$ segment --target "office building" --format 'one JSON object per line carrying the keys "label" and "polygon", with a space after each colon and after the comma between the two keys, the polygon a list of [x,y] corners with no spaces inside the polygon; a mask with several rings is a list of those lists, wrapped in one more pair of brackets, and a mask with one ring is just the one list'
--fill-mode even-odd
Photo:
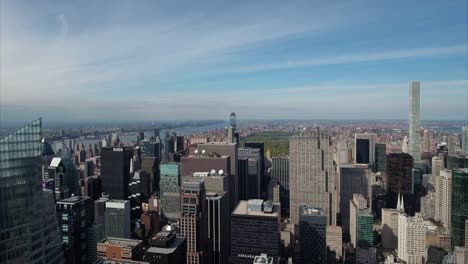
{"label": "office building", "polygon": [[465,168],[463,169],[452,170],[452,211],[451,224],[452,246],[455,247],[463,247],[465,242],[465,222],[468,218],[468,211],[467,207],[468,201],[468,169]]}
{"label": "office building", "polygon": [[237,207],[231,215],[231,254],[230,263],[235,264],[251,264],[256,256],[263,254],[267,254],[268,256],[273,258],[273,263],[277,264],[280,252],[280,205],[266,201],[253,199],[254,200],[240,201]]}
{"label": "office building", "polygon": [[339,188],[340,196],[340,206],[339,206],[341,217],[341,224],[344,233],[349,233],[350,206],[350,202],[353,198],[353,194],[362,194],[368,202],[370,199],[368,190],[370,185],[369,180],[371,176],[371,173],[367,165],[361,164],[343,164],[339,166],[340,184]]}
{"label": "office building", "polygon": [[357,243],[356,248],[356,263],[370,263],[368,264],[376,263],[376,250],[373,243],[373,216],[369,209],[362,209],[357,211],[356,228]]}
{"label": "office building", "polygon": [[383,208],[382,211],[382,230],[381,234],[382,238],[382,247],[386,249],[398,249],[398,217],[400,212],[399,209]]}
{"label": "office building", "polygon": [[468,166],[468,156],[448,156],[447,159],[447,169],[454,170],[454,169],[467,168]]}
{"label": "office building", "polygon": [[131,212],[130,203],[128,200],[110,200],[106,202],[105,213],[105,233],[106,237],[125,238],[130,238],[131,232],[131,226],[130,222],[131,216],[130,217]]}
{"label": "office building", "polygon": [[421,125],[420,118],[420,82],[411,82],[409,88],[409,126],[408,135],[409,133],[408,142],[408,153],[412,156],[415,161],[419,161],[421,159],[420,146],[420,129]]}
{"label": "office building", "polygon": [[374,166],[375,170],[373,171],[377,172],[380,172],[385,173],[386,171],[386,144],[376,143],[375,146],[375,164]]}
{"label": "office building", "polygon": [[86,243],[87,257],[88,263],[94,263],[97,259],[97,243],[105,239],[105,236],[104,225],[93,224],[87,229],[86,238]]}
{"label": "office building", "polygon": [[102,181],[100,177],[100,176],[95,175],[95,176],[86,177],[85,180],[84,195],[89,197],[93,200],[96,200],[100,198],[102,194]]}
{"label": "office building", "polygon": [[102,148],[101,153],[101,175],[103,191],[108,195],[110,199],[127,199],[130,195],[129,184],[131,179],[130,170],[130,165],[132,161],[133,153],[133,148],[127,147],[117,147],[113,148],[109,147],[110,148]]}
{"label": "office building", "polygon": [[195,149],[195,154],[184,157],[181,158],[180,167],[182,177],[183,176],[196,172],[205,172],[213,170],[217,172],[221,170],[223,171],[223,174],[230,175],[231,171],[230,170],[231,161],[230,163],[230,156],[222,155],[215,153],[200,153]]}
{"label": "office building", "polygon": [[298,210],[300,205],[308,205],[323,209],[327,217],[329,225],[336,225],[337,201],[337,195],[335,189],[335,168],[333,162],[331,141],[327,131],[319,130],[313,130],[306,136],[293,136],[290,140],[290,209],[291,223],[298,224],[298,220],[299,214]]}
{"label": "office building", "polygon": [[230,197],[230,209],[233,210],[236,206],[239,200],[239,183],[238,172],[237,168],[238,158],[237,154],[238,144],[236,143],[212,142],[208,142],[210,143],[198,144],[196,150],[197,148],[198,153],[216,153],[223,156],[230,156],[230,172],[229,181],[230,191],[229,189]]}
{"label": "office building", "polygon": [[72,160],[68,157],[64,157],[60,158],[56,157],[58,158],[53,158],[49,166],[48,171],[49,178],[55,179],[55,188],[56,186],[55,195],[57,201],[63,199],[67,198],[74,195],[81,195],[79,180],[79,174],[77,169],[75,165]]}
{"label": "office building", "polygon": [[413,159],[409,154],[405,153],[391,153],[387,155],[387,168],[386,172],[388,180],[388,187],[389,191],[396,193],[413,193],[413,181],[412,177]]}
{"label": "office building", "polygon": [[142,140],[140,146],[141,144],[141,153],[142,157],[154,157],[159,159],[161,156],[161,143],[158,138],[157,140]]}
{"label": "office building", "polygon": [[228,263],[229,253],[229,232],[230,222],[229,197],[228,193],[229,189],[229,180],[228,175],[223,175],[221,171],[216,172],[213,170],[209,172],[198,172],[187,175],[183,177],[183,182],[194,182],[203,181],[206,195],[205,194],[207,217],[207,238],[209,242],[207,250],[208,261],[213,264],[224,263]]}
{"label": "office building", "polygon": [[350,199],[350,221],[349,230],[351,241],[351,243],[355,246],[353,247],[357,247],[358,237],[358,221],[359,215],[362,210],[367,209],[367,202],[364,196],[360,194],[353,194],[353,197],[351,201]]}
{"label": "office building", "polygon": [[356,159],[356,163],[361,164],[375,164],[375,146],[377,139],[377,135],[375,134],[357,134],[359,133],[355,134],[355,147]]}
{"label": "office building", "polygon": [[343,258],[343,247],[342,243],[343,239],[342,232],[342,228],[339,226],[327,226],[327,232],[326,236],[327,242],[327,246],[330,251],[330,252],[334,252],[335,256],[338,261]]}
{"label": "office building", "polygon": [[243,148],[238,148],[238,160],[248,160],[248,172],[247,177],[245,181],[243,181],[245,185],[239,186],[240,192],[245,194],[247,199],[259,199],[262,191],[261,187],[262,183],[262,175],[261,169],[262,171],[261,162],[262,162],[261,155],[261,149]]}
{"label": "office building", "polygon": [[141,160],[141,170],[144,171],[150,175],[151,189],[151,193],[159,193],[160,191],[160,176],[159,163],[159,159],[155,157],[147,157],[143,156]]}
{"label": "office building", "polygon": [[151,195],[150,188],[151,187],[150,176],[146,171],[140,171],[134,171],[132,179],[130,183],[129,182],[130,195],[127,200],[130,200],[131,210],[131,220],[139,219],[141,215],[143,209],[142,207],[142,203],[146,203]]}
{"label": "office building", "polygon": [[361,248],[357,247],[355,253],[356,263],[375,264],[377,264],[377,249],[373,247],[367,248]]}
{"label": "office building", "polygon": [[281,214],[282,217],[289,217],[289,208],[290,208],[289,204],[290,200],[289,184],[290,179],[289,178],[289,156],[278,156],[276,157],[272,157],[271,174],[271,178],[277,181],[280,185],[280,192]]}
{"label": "office building", "polygon": [[[44,214],[55,212],[53,201],[50,196],[50,192],[42,190],[42,169],[41,165],[42,157],[42,120],[38,119],[21,128],[0,138],[0,198],[0,216],[0,262],[9,263],[63,263],[63,251],[61,250],[60,235],[58,231],[57,221],[50,219],[49,215]],[[42,207],[45,210],[37,210]],[[54,222],[45,222],[50,220]]]}
{"label": "office building", "polygon": [[183,182],[181,189],[181,205],[180,228],[181,235],[187,239],[187,253],[186,264],[195,264],[206,263],[207,259],[207,252],[208,240],[207,236],[208,232],[207,227],[207,208],[205,198],[205,188],[203,180],[203,177],[194,178]]}
{"label": "office building", "polygon": [[261,186],[261,192],[264,194],[266,192],[266,188],[270,180],[266,177],[265,172],[265,150],[264,143],[262,142],[245,142],[244,147],[246,149],[259,149],[260,168]]}
{"label": "office building", "polygon": [[419,264],[423,263],[423,259],[425,255],[426,229],[422,216],[418,213],[413,217],[407,215],[403,213],[399,213],[398,232],[398,256],[401,260],[406,261],[407,264]]}
{"label": "office building", "polygon": [[78,196],[74,196],[69,198],[58,201],[56,205],[57,217],[58,220],[60,233],[62,237],[64,247],[66,263],[88,263],[87,248],[87,239],[88,230],[91,226],[93,221],[93,202],[91,198]]}
{"label": "office building", "polygon": [[100,198],[94,201],[94,223],[98,224],[99,225],[105,226],[105,214],[106,202],[109,200],[108,197],[104,196],[105,197],[100,197]]}
{"label": "office building", "polygon": [[296,263],[325,263],[327,259],[326,230],[327,222],[327,218],[324,214],[323,210],[306,206],[300,206],[299,227],[299,232],[298,236],[299,244],[299,255],[295,262]]}
{"label": "office building", "polygon": [[160,185],[160,206],[161,210],[165,216],[169,219],[174,220],[178,220],[180,217],[180,183],[179,185],[180,177],[180,165],[177,163],[166,163],[164,164],[160,164],[160,172],[161,176]]}
{"label": "office building", "polygon": [[177,232],[173,231],[161,231],[150,239],[150,247],[146,250],[145,255],[145,260],[153,264],[164,264],[181,263],[185,263],[186,259],[187,242],[185,238],[177,235]]}
{"label": "office building", "polygon": [[143,240],[124,239],[122,238],[108,237],[97,244],[97,253],[98,257],[103,258],[114,260],[119,260],[123,261],[130,260],[142,260],[144,252],[143,249]]}
{"label": "office building", "polygon": [[437,179],[438,183],[437,184],[438,188],[436,190],[436,202],[435,204],[437,208],[436,210],[437,214],[435,215],[435,219],[441,222],[441,223],[447,231],[451,230],[451,220],[452,198],[452,172],[449,170],[443,169],[438,173],[440,174]]}

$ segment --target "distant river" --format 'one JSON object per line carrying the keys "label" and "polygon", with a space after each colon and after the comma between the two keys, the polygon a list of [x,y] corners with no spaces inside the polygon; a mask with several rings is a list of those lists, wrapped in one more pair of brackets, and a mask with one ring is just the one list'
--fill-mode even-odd
{"label": "distant river", "polygon": [[[174,132],[178,135],[188,135],[197,133],[201,133],[223,128],[227,127],[225,123],[220,123],[216,124],[204,126],[194,127],[184,127],[172,129],[167,130],[171,133]],[[136,143],[138,132],[127,132],[119,135],[120,140],[126,144]],[[102,140],[102,138],[88,138],[80,137],[82,138],[73,139],[74,144],[84,144],[86,148],[88,144],[93,144],[98,142]],[[65,145],[68,145],[69,140],[64,140],[62,141],[56,141],[50,143],[52,148],[56,152],[60,149]],[[153,135],[153,131],[144,131],[145,137],[146,139]],[[160,133],[160,138],[164,138],[166,130],[161,128]]]}

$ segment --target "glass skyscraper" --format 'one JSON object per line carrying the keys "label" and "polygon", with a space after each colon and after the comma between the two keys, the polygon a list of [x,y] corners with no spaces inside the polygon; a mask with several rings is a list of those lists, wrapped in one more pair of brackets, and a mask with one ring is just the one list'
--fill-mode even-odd
{"label": "glass skyscraper", "polygon": [[468,220],[468,169],[465,169],[452,170],[452,231],[452,246],[463,247],[465,242],[465,220]]}
{"label": "glass skyscraper", "polygon": [[49,196],[43,194],[41,179],[42,175],[41,167],[42,155],[42,120],[38,119],[23,127],[13,132],[0,139],[0,198],[0,244],[0,263],[59,263],[63,261],[63,253],[60,249],[62,243],[53,243],[59,240],[45,236],[45,228],[50,229],[57,234],[58,227],[51,226],[44,222],[44,208],[52,208],[46,204],[51,203],[53,199],[45,199]]}
{"label": "glass skyscraper", "polygon": [[420,148],[420,129],[421,125],[420,120],[420,82],[410,82],[409,93],[409,142],[408,151],[415,161],[420,161],[421,157]]}

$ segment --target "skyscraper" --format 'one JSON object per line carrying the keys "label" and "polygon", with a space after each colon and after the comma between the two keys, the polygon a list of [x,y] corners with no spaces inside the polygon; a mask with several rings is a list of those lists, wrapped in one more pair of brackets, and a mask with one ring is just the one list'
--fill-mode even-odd
{"label": "skyscraper", "polygon": [[73,195],[81,195],[79,180],[79,174],[77,169],[75,165],[72,160],[68,157],[64,157],[60,158],[56,157],[57,158],[53,158],[49,166],[48,171],[49,178],[55,179],[55,188],[56,186],[55,195],[57,201],[63,199],[67,198]]}
{"label": "skyscraper", "polygon": [[178,220],[180,217],[180,183],[179,185],[180,177],[180,165],[177,163],[167,163],[165,164],[160,164],[161,179],[160,184],[160,191],[161,209],[166,217],[172,220]]}
{"label": "skyscraper", "polygon": [[209,142],[211,143],[199,144],[197,146],[197,151],[200,153],[215,153],[226,156],[230,156],[230,172],[229,181],[230,191],[229,189],[230,197],[230,209],[233,210],[236,206],[239,200],[239,181],[237,168],[238,156],[237,152],[238,144],[234,143],[227,143]]}
{"label": "skyscraper", "polygon": [[353,198],[352,199],[349,203],[350,203],[350,221],[349,230],[351,241],[351,243],[355,246],[353,247],[357,247],[358,237],[358,218],[359,214],[363,209],[367,209],[367,202],[363,195],[359,194],[353,194]]}
{"label": "skyscraper", "polygon": [[289,212],[290,208],[289,204],[290,200],[289,180],[289,156],[278,156],[276,157],[272,157],[271,177],[279,182],[280,186],[280,193],[281,213],[282,217],[289,217]]}
{"label": "skyscraper", "polygon": [[298,236],[299,240],[299,255],[295,262],[299,264],[306,263],[316,263],[318,264],[325,263],[327,258],[326,232],[327,222],[327,217],[324,215],[323,210],[306,206],[300,206],[299,227],[299,232]]}
{"label": "skyscraper", "polygon": [[425,255],[426,229],[423,217],[418,213],[413,217],[407,215],[403,213],[399,213],[398,234],[398,257],[405,261],[408,264],[419,264],[423,263],[423,258]]}
{"label": "skyscraper", "polygon": [[438,188],[436,190],[436,199],[435,206],[437,207],[436,212],[435,219],[441,222],[441,223],[447,231],[451,230],[451,220],[452,198],[452,171],[444,169],[440,170],[440,174],[437,179],[438,183],[437,184]]}
{"label": "skyscraper", "polygon": [[416,81],[410,82],[409,91],[409,131],[408,129],[409,138],[408,151],[415,161],[419,161],[421,159],[420,146],[420,129],[421,125],[420,120],[420,82]]}
{"label": "skyscraper", "polygon": [[269,180],[266,176],[265,173],[265,156],[264,143],[262,142],[245,142],[244,147],[246,149],[250,148],[251,149],[259,149],[259,156],[260,162],[259,160],[260,168],[260,172],[261,184],[260,188],[263,195],[266,191]]}
{"label": "skyscraper", "polygon": [[127,200],[109,200],[106,202],[105,213],[105,237],[124,238],[130,238],[131,233],[130,214],[131,213],[130,202]]}
{"label": "skyscraper", "polygon": [[376,143],[375,146],[375,164],[374,171],[384,173],[386,170],[386,144]]}
{"label": "skyscraper", "polygon": [[335,170],[333,162],[330,137],[328,132],[318,129],[310,132],[310,135],[293,136],[290,140],[290,207],[291,223],[298,224],[299,211],[299,205],[307,205],[323,209],[329,225],[336,225],[337,199],[335,188]]}
{"label": "skyscraper", "polygon": [[256,199],[246,201],[240,201],[237,207],[231,215],[231,254],[230,263],[235,264],[249,264],[253,263],[254,257],[262,254],[266,254],[273,259],[273,264],[279,264],[278,260],[280,251],[280,205],[265,201]]}
{"label": "skyscraper", "polygon": [[203,178],[195,179],[186,181],[182,184],[181,193],[181,210],[180,227],[181,235],[187,239],[187,255],[186,264],[202,264],[206,263],[207,257],[207,248],[208,244],[207,233],[208,235],[207,226],[207,211],[205,197],[205,188]]}
{"label": "skyscraper", "polygon": [[355,145],[356,151],[355,149],[356,157],[356,163],[365,164],[374,164],[375,162],[375,144],[377,140],[377,135],[375,134],[369,134],[365,133],[367,134],[355,134]]}
{"label": "skyscraper", "polygon": [[43,212],[55,212],[53,208],[53,199],[48,195],[44,195],[41,182],[42,176],[41,168],[42,152],[42,120],[38,119],[25,126],[5,136],[0,139],[0,198],[0,250],[0,262],[11,263],[63,263],[63,253],[57,226],[52,225],[56,220],[51,223],[45,222],[48,218]]}
{"label": "skyscraper", "polygon": [[103,191],[108,194],[110,199],[127,199],[130,194],[129,185],[131,179],[130,172],[130,165],[133,155],[133,148],[127,147],[117,147],[103,148],[101,152],[101,174]]}
{"label": "skyscraper", "polygon": [[229,123],[232,128],[233,126],[233,129],[237,129],[237,120],[236,115],[233,111],[230,115],[230,118]]}
{"label": "skyscraper", "polygon": [[463,169],[452,170],[452,216],[451,223],[452,247],[463,247],[465,240],[465,222],[468,218],[468,169],[465,168]]}
{"label": "skyscraper", "polygon": [[339,167],[340,173],[340,204],[341,224],[344,233],[349,233],[350,206],[350,202],[353,198],[353,194],[361,194],[368,200],[370,200],[368,195],[370,172],[367,165],[361,164],[344,164]]}
{"label": "skyscraper", "polygon": [[255,148],[238,148],[238,159],[248,159],[248,173],[246,181],[244,182],[245,186],[238,186],[242,193],[245,188],[246,199],[259,199],[261,195],[262,188],[262,168],[261,164],[262,160],[261,155],[261,149]]}
{"label": "skyscraper", "polygon": [[94,219],[93,214],[93,200],[88,197],[75,196],[58,201],[56,205],[57,209],[57,217],[59,221],[59,227],[64,245],[66,263],[88,263],[87,246],[87,240],[88,228],[90,228]]}

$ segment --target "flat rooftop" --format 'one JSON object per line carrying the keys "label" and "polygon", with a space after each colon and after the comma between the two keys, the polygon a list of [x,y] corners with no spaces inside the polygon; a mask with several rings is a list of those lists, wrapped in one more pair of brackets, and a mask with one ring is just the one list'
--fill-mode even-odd
{"label": "flat rooftop", "polygon": [[104,240],[98,243],[98,245],[107,245],[118,246],[127,249],[132,249],[139,245],[144,241],[140,240],[136,240],[130,239],[117,238],[109,237]]}
{"label": "flat rooftop", "polygon": [[167,248],[155,247],[149,247],[146,252],[148,253],[167,254],[165,255],[173,253],[185,240],[185,238],[183,237],[177,236],[173,243]]}
{"label": "flat rooftop", "polygon": [[255,216],[274,217],[278,217],[279,213],[279,203],[274,203],[273,205],[273,209],[272,213],[267,213],[260,211],[251,211],[247,210],[247,207],[248,201],[243,200],[239,202],[239,203],[235,210],[234,209],[233,215],[248,215]]}
{"label": "flat rooftop", "polygon": [[66,203],[67,204],[75,204],[85,200],[90,199],[89,197],[83,196],[73,196],[59,201],[56,203],[60,203],[62,204]]}
{"label": "flat rooftop", "polygon": [[303,206],[302,208],[301,206],[301,211],[302,215],[315,216],[323,216],[324,214],[323,210],[319,208],[318,208]]}

